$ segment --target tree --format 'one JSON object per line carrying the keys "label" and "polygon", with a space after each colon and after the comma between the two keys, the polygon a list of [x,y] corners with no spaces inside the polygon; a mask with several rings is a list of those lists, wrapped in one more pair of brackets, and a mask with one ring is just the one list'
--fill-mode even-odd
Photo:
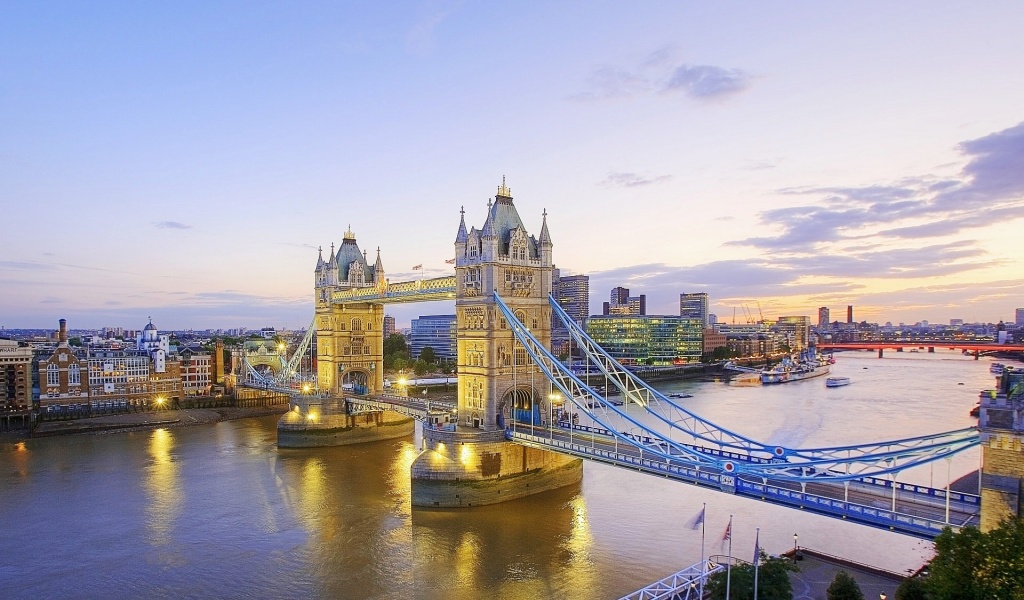
{"label": "tree", "polygon": [[864,596],[855,580],[845,570],[840,570],[836,575],[826,592],[827,600],[864,600]]}
{"label": "tree", "polygon": [[408,353],[408,346],[405,337],[400,334],[391,334],[383,341],[383,352],[385,355],[392,354]]}
{"label": "tree", "polygon": [[71,346],[81,347],[83,345],[80,337],[75,336],[68,339],[68,344]]}
{"label": "tree", "polygon": [[[769,557],[761,551],[761,563],[758,569],[758,600],[792,600],[792,587],[789,577],[789,572],[798,570],[791,560],[777,557]],[[751,563],[732,566],[730,581],[730,600],[753,600],[754,567]],[[710,577],[707,589],[709,596],[712,600],[725,600],[727,574],[723,571]]]}
{"label": "tree", "polygon": [[437,361],[435,350],[431,347],[426,345],[420,353],[419,359],[427,363],[433,364]]}
{"label": "tree", "polygon": [[423,376],[429,372],[431,368],[430,364],[422,360],[416,360],[413,367],[415,374],[419,377]]}
{"label": "tree", "polygon": [[980,580],[980,571],[977,567],[984,563],[983,539],[981,531],[974,527],[966,527],[955,533],[948,526],[935,539],[936,555],[929,567],[930,572],[927,583],[929,595],[933,600],[982,600],[988,597]]}
{"label": "tree", "polygon": [[928,600],[925,583],[923,579],[915,577],[904,580],[897,589],[895,593],[895,600]]}

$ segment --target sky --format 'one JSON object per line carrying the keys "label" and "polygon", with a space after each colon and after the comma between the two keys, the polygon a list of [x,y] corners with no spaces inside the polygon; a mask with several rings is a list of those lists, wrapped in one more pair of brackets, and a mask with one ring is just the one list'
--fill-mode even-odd
{"label": "sky", "polygon": [[[678,314],[679,293],[705,291],[721,320],[816,313],[824,305],[840,320],[851,303],[858,322],[1012,321],[1014,308],[1024,306],[1024,47],[1022,3],[874,2],[488,2],[181,2],[0,2],[0,327],[51,328],[64,317],[72,328],[142,327],[150,316],[161,329],[307,326],[313,316],[313,274],[318,248],[340,243],[349,226],[372,262],[378,249],[391,282],[415,278],[447,275],[462,206],[469,226],[482,227],[488,202],[505,176],[528,231],[537,236],[546,209],[556,265],[566,274],[589,274],[593,313],[616,285],[647,296],[649,314]],[[402,327],[417,315],[453,313],[451,302],[389,307]]]}

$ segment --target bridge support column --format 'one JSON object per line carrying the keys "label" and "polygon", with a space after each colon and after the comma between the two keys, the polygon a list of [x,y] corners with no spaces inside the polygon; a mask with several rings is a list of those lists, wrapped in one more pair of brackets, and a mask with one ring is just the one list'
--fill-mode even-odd
{"label": "bridge support column", "polygon": [[347,445],[409,436],[413,434],[415,423],[412,418],[389,411],[362,412],[354,414],[347,413],[345,400],[341,397],[321,398],[314,397],[307,400],[292,401],[289,411],[278,421],[278,448],[302,448]]}
{"label": "bridge support column", "polygon": [[978,350],[974,350],[973,355],[975,360],[979,360],[980,358],[980,353]]}
{"label": "bridge support column", "polygon": [[424,428],[423,452],[417,457],[412,466],[412,505],[419,507],[464,507],[494,504],[566,486],[578,484],[582,478],[582,460],[558,453],[520,445],[506,440],[503,430],[483,432],[478,430],[440,431]]}
{"label": "bridge support column", "polygon": [[930,346],[927,348],[927,352],[930,353],[935,353],[935,348],[934,346]]}
{"label": "bridge support column", "polygon": [[883,358],[883,352],[884,352],[882,348],[879,348],[878,351],[878,358]]}
{"label": "bridge support column", "polygon": [[983,462],[981,478],[981,508],[980,527],[982,531],[989,531],[997,527],[1003,520],[1024,515],[1024,395],[1019,391],[1024,385],[1024,370],[1007,372],[1001,379],[998,390],[982,392],[979,428]]}

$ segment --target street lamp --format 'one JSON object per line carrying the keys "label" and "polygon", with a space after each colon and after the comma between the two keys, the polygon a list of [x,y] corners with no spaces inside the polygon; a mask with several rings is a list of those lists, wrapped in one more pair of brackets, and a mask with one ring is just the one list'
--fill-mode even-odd
{"label": "street lamp", "polygon": [[886,600],[887,598],[887,594],[884,592],[883,592],[879,594],[879,599],[882,600]]}
{"label": "street lamp", "polygon": [[795,563],[797,559],[798,549],[798,534],[794,532],[793,537],[794,542],[793,559]]}

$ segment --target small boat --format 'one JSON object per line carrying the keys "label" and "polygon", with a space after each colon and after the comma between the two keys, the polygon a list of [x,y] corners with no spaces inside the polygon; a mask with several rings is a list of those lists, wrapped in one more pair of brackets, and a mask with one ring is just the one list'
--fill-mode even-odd
{"label": "small boat", "polygon": [[998,375],[1002,375],[1006,369],[1006,365],[1002,363],[992,363],[990,366],[990,373]]}
{"label": "small boat", "polygon": [[690,394],[682,393],[672,393],[667,395],[670,398],[675,398],[679,399],[684,398],[690,398],[694,397]]}
{"label": "small boat", "polygon": [[846,377],[828,377],[826,380],[826,387],[839,387],[851,384],[850,378]]}
{"label": "small boat", "polygon": [[969,415],[972,417],[979,417],[980,415],[980,407],[981,409],[980,403],[970,410]]}

